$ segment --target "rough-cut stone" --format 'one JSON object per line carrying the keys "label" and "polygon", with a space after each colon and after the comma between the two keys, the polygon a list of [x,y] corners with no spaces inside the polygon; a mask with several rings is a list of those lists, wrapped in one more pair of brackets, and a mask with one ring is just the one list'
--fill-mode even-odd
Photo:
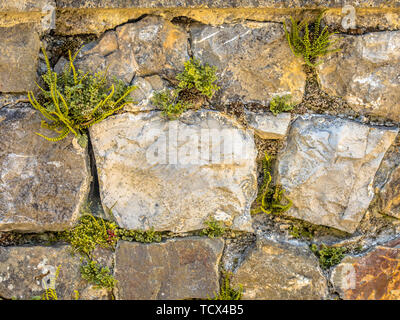
{"label": "rough-cut stone", "polygon": [[168,83],[159,76],[155,74],[154,76],[144,77],[137,77],[136,76],[131,85],[135,85],[137,88],[130,94],[134,101],[135,102],[124,107],[124,110],[132,112],[144,111],[148,111],[157,109],[157,107],[152,104],[151,99],[155,93],[171,87]]}
{"label": "rough-cut stone", "polygon": [[0,92],[25,92],[35,88],[36,72],[38,61],[38,57],[40,45],[40,41],[39,36],[33,28],[32,24],[21,24],[13,27],[0,27]]}
{"label": "rough-cut stone", "polygon": [[188,52],[188,36],[184,29],[171,23],[159,17],[152,16],[148,16],[135,23],[129,23],[117,28],[116,31],[108,31],[99,41],[92,43],[82,50],[78,59],[77,63],[81,68],[95,70],[99,68],[104,70],[107,66],[110,76],[116,76],[130,84],[135,74],[139,76],[148,76],[153,74],[172,76],[179,70],[183,69],[184,62],[189,59]]}
{"label": "rough-cut stone", "polygon": [[254,112],[245,110],[246,116],[246,120],[249,126],[254,129],[257,135],[264,139],[281,139],[286,136],[291,119],[291,113],[282,113],[275,116],[271,113],[261,112]]}
{"label": "rough-cut stone", "polygon": [[40,128],[41,118],[39,112],[28,107],[14,108],[2,107],[0,111],[0,134],[2,138],[0,142],[0,231],[18,230],[24,231],[60,230],[70,227],[77,219],[80,205],[84,200],[88,192],[90,179],[88,168],[88,158],[86,150],[76,149],[71,142],[71,137],[56,143],[48,141],[34,133],[44,131]]}
{"label": "rough-cut stone", "polygon": [[295,245],[287,243],[280,243],[269,240],[259,240],[257,245],[247,256],[232,277],[232,287],[237,287],[240,283],[243,287],[243,299],[266,300],[288,300],[299,299],[303,300],[324,299],[327,295],[327,283],[323,275],[319,266],[318,260],[306,245]]}
{"label": "rough-cut stone", "polygon": [[218,220],[222,220],[233,229],[251,231],[250,206],[256,195],[256,150],[252,133],[241,129],[237,123],[220,113],[211,111],[185,112],[177,121],[168,121],[158,112],[142,113],[135,115],[127,113],[111,117],[94,126],[90,130],[98,171],[100,190],[103,206],[112,210],[120,226],[131,229],[148,229],[153,227],[157,230],[168,230],[176,232],[182,232],[204,228],[204,221],[213,216]]}
{"label": "rough-cut stone", "polygon": [[[0,296],[7,299],[15,298],[29,300],[35,296],[41,296],[47,288],[55,289],[59,300],[71,300],[75,298],[75,290],[77,290],[81,299],[109,299],[108,293],[104,290],[96,290],[84,280],[81,278],[80,269],[81,263],[79,255],[71,256],[71,247],[64,245],[58,246],[31,246],[9,247],[0,247]],[[59,274],[57,278],[55,277],[58,266],[59,268]]]}
{"label": "rough-cut stone", "polygon": [[[321,0],[317,1],[313,0],[283,0],[279,1],[275,0],[194,0],[187,1],[177,0],[131,0],[127,1],[103,0],[73,0],[57,0],[57,6],[61,8],[127,8],[131,7],[138,8],[151,8],[164,7],[168,8],[185,7],[194,8],[192,7],[213,8],[239,8],[243,7],[248,8],[257,8],[261,7],[276,8],[297,8],[306,7],[310,8],[333,7],[341,7],[341,1],[335,1]],[[400,4],[396,1],[372,0],[362,0],[357,2],[357,7],[368,7],[399,8]]]}
{"label": "rough-cut stone", "polygon": [[247,23],[242,24],[215,26],[195,26],[191,27],[193,55],[202,61],[218,67],[218,73],[221,85],[221,90],[219,94],[223,103],[235,101],[240,101],[244,103],[255,102],[267,105],[274,95],[291,94],[294,102],[301,102],[303,95],[306,76],[302,69],[301,60],[292,54],[285,38],[284,31],[281,24],[273,23]]}
{"label": "rough-cut stone", "polygon": [[360,36],[345,36],[340,42],[341,51],[327,57],[324,63],[319,66],[318,73],[322,89],[332,95],[343,97],[353,109],[363,114],[368,114],[380,116],[400,122],[400,31],[387,32],[371,33]]}
{"label": "rough-cut stone", "polygon": [[317,224],[333,227],[348,232],[354,232],[374,195],[372,185],[375,174],[385,153],[395,139],[398,129],[370,126],[330,116],[304,116],[297,119],[292,125],[288,138],[287,146],[278,158],[278,183],[282,184],[293,204],[292,208],[288,211],[288,215]]}
{"label": "rough-cut stone", "polygon": [[55,7],[55,1],[53,0],[12,0],[14,1],[6,0],[0,0],[0,12],[33,12],[37,11],[40,12],[45,8],[51,5]]}
{"label": "rough-cut stone", "polygon": [[348,256],[344,258],[340,264],[333,269],[331,279],[335,289],[344,300],[399,300],[400,298],[400,240],[394,240],[392,242],[376,247],[371,251],[361,256]]}
{"label": "rough-cut stone", "polygon": [[164,243],[143,244],[121,241],[116,249],[116,260],[115,277],[118,282],[117,287],[117,298],[126,300],[151,299],[205,299],[212,296],[219,291],[219,272],[218,268],[224,245],[223,239],[198,238],[185,238],[169,240]]}

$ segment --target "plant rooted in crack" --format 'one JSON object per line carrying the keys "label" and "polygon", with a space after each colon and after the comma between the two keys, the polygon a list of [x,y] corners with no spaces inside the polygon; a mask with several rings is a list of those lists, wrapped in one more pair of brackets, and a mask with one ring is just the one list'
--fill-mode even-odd
{"label": "plant rooted in crack", "polygon": [[222,221],[219,221],[212,217],[208,220],[204,222],[207,226],[208,227],[200,231],[200,235],[203,236],[207,236],[210,238],[221,237],[226,233],[227,229]]}
{"label": "plant rooted in crack", "polygon": [[270,110],[273,114],[275,116],[283,112],[291,111],[293,108],[295,104],[291,102],[292,96],[289,94],[285,94],[287,95],[273,97],[271,101],[270,102]]}
{"label": "plant rooted in crack", "polygon": [[134,102],[129,95],[136,87],[134,86],[127,86],[123,81],[119,80],[113,79],[111,85],[107,79],[107,72],[98,72],[93,75],[76,69],[74,62],[79,51],[72,56],[71,51],[69,51],[69,62],[64,68],[61,74],[52,71],[45,49],[42,47],[43,52],[47,68],[47,73],[42,76],[45,85],[44,89],[38,85],[41,92],[40,96],[37,100],[33,92],[28,92],[28,98],[33,107],[42,113],[46,120],[42,121],[41,126],[58,134],[56,137],[49,137],[36,132],[40,136],[50,141],[56,142],[66,138],[71,131],[77,138],[78,142],[82,147],[86,147],[88,138],[86,132],[89,127],[103,120],[121,109],[127,104]]}
{"label": "plant rooted in crack", "polygon": [[258,195],[256,199],[257,208],[251,211],[252,214],[257,214],[263,212],[267,214],[280,214],[290,209],[292,205],[292,201],[285,196],[285,191],[280,185],[272,186],[271,185],[272,178],[270,173],[271,169],[271,157],[265,152],[265,157],[262,164],[264,177],[263,178],[263,183],[261,187]]}
{"label": "plant rooted in crack", "polygon": [[304,20],[300,23],[291,17],[291,24],[290,31],[287,30],[286,22],[284,22],[284,30],[291,50],[295,56],[302,56],[306,64],[311,67],[315,67],[322,63],[317,61],[318,58],[328,54],[340,51],[342,49],[331,49],[341,38],[332,39],[332,36],[338,32],[328,32],[328,25],[321,29],[321,20],[327,10],[323,10],[316,19],[313,25],[310,28],[308,20]]}
{"label": "plant rooted in crack", "polygon": [[152,99],[152,103],[157,107],[161,109],[164,116],[171,120],[175,120],[184,112],[189,108],[193,108],[194,105],[197,98],[202,98],[211,99],[215,93],[219,88],[215,83],[217,80],[216,72],[218,68],[205,64],[201,64],[198,59],[191,58],[191,59],[185,62],[185,70],[176,76],[176,80],[179,81],[177,87],[173,89],[169,89],[156,93]]}
{"label": "plant rooted in crack", "polygon": [[320,264],[322,268],[327,269],[335,265],[339,264],[344,257],[345,252],[346,253],[347,249],[343,247],[329,247],[324,244],[318,247],[316,244],[312,244],[311,247],[312,252],[318,257],[319,261]]}
{"label": "plant rooted in crack", "polygon": [[232,288],[231,286],[231,282],[232,272],[222,271],[222,282],[220,288],[220,292],[215,294],[215,297],[209,300],[241,300],[243,291],[243,287],[240,283],[237,288]]}

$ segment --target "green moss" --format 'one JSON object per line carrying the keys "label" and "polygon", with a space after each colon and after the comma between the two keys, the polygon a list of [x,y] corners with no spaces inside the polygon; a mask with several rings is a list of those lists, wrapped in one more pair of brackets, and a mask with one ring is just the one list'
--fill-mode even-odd
{"label": "green moss", "polygon": [[191,59],[184,63],[185,70],[181,73],[176,76],[176,79],[180,81],[177,87],[181,90],[187,90],[196,89],[200,95],[211,98],[214,94],[220,88],[214,83],[218,80],[216,74],[217,68],[214,66],[210,66],[207,64],[201,64],[198,59],[191,58]]}
{"label": "green moss", "polygon": [[116,235],[119,239],[129,241],[134,241],[144,243],[146,243],[161,242],[162,238],[162,236],[160,232],[156,232],[153,228],[149,230],[145,231],[139,230],[128,230],[120,228],[119,227],[116,231]]}
{"label": "green moss", "polygon": [[270,102],[270,111],[276,116],[280,113],[289,111],[293,109],[294,105],[294,104],[290,102],[292,97],[288,94],[289,95],[277,96],[273,97],[271,101]]}
{"label": "green moss", "polygon": [[271,185],[272,178],[270,173],[271,169],[271,157],[265,152],[265,157],[263,161],[263,174],[264,172],[263,183],[260,188],[259,193],[256,199],[257,208],[250,211],[253,214],[257,214],[263,212],[269,214],[280,214],[289,210],[292,205],[292,201],[285,196],[285,191],[280,185],[272,186]]}
{"label": "green moss", "polygon": [[74,61],[79,51],[73,56],[69,51],[69,64],[67,64],[60,75],[51,70],[50,64],[45,50],[42,48],[47,67],[47,73],[42,76],[45,85],[44,89],[39,86],[41,93],[39,99],[36,99],[32,91],[27,94],[30,102],[34,108],[41,112],[46,120],[42,120],[42,127],[56,133],[57,137],[49,137],[39,133],[35,133],[48,140],[55,142],[64,139],[71,132],[77,137],[79,144],[84,148],[87,144],[87,129],[91,126],[103,120],[117,111],[123,108],[126,104],[134,102],[128,94],[137,87],[132,86],[128,86],[122,81],[114,79],[109,83],[106,72],[99,72],[94,74],[86,73],[75,68]]}
{"label": "green moss", "polygon": [[310,28],[308,20],[304,20],[300,23],[291,17],[291,27],[289,32],[287,29],[286,23],[284,21],[284,30],[291,50],[295,56],[302,56],[306,64],[311,67],[315,67],[323,62],[317,62],[318,57],[321,57],[331,53],[339,51],[341,49],[331,49],[339,39],[333,40],[330,38],[337,32],[329,33],[327,25],[321,30],[321,20],[326,10],[325,10],[320,13],[311,27]]}
{"label": "green moss", "polygon": [[304,238],[309,240],[313,238],[314,231],[307,228],[308,227],[292,225],[290,228],[290,235],[298,239]]}
{"label": "green moss", "polygon": [[207,236],[210,238],[221,237],[226,233],[227,229],[222,221],[217,221],[212,216],[209,220],[205,221],[206,226],[208,227],[200,231],[200,235],[203,236]]}
{"label": "green moss", "polygon": [[231,282],[232,273],[226,271],[222,271],[222,282],[220,286],[220,292],[215,294],[215,297],[209,300],[240,300],[242,296],[243,290],[243,288],[241,284],[239,284],[238,288],[233,288],[232,289],[230,281]]}
{"label": "green moss", "polygon": [[111,273],[110,268],[101,266],[97,261],[90,260],[83,264],[82,263],[80,270],[82,278],[95,286],[95,288],[101,288],[110,289],[114,288],[117,282]]}
{"label": "green moss", "polygon": [[314,254],[318,257],[319,261],[320,264],[322,268],[327,269],[335,265],[339,264],[344,257],[344,253],[346,253],[347,249],[342,247],[328,247],[324,244],[322,244],[319,248],[316,244],[312,244],[311,249]]}

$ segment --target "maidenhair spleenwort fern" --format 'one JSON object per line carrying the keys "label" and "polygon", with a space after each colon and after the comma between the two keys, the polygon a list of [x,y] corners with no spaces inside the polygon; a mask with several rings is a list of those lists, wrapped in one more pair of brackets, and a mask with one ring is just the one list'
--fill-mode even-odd
{"label": "maidenhair spleenwort fern", "polygon": [[93,75],[76,69],[74,62],[79,51],[72,55],[69,50],[69,61],[60,75],[52,70],[45,49],[42,47],[43,52],[47,68],[47,73],[41,76],[45,84],[45,88],[38,86],[41,91],[41,96],[37,99],[32,92],[28,92],[28,98],[33,107],[42,113],[46,120],[42,121],[41,126],[58,134],[56,137],[50,137],[37,132],[38,135],[50,141],[55,142],[64,139],[71,132],[76,136],[80,145],[85,148],[87,142],[87,137],[86,132],[89,127],[103,120],[117,111],[123,108],[126,104],[133,102],[129,94],[137,87],[133,86],[127,86],[123,81],[114,79],[110,83],[107,79],[107,71],[103,72],[99,72]]}
{"label": "maidenhair spleenwort fern", "polygon": [[253,214],[257,214],[263,212],[267,214],[279,214],[285,212],[290,209],[292,205],[292,201],[285,196],[285,191],[282,187],[278,185],[273,187],[270,185],[272,180],[271,173],[271,157],[265,152],[265,158],[263,161],[263,169],[264,179],[258,195],[256,201],[258,207],[250,212]]}
{"label": "maidenhair spleenwort fern", "polygon": [[335,43],[340,40],[340,38],[332,40],[331,36],[338,32],[329,33],[327,25],[321,31],[321,20],[327,10],[323,10],[318,16],[310,30],[309,21],[305,20],[299,23],[291,17],[291,24],[290,31],[287,30],[286,22],[283,22],[286,36],[291,50],[295,56],[302,56],[306,64],[311,67],[316,67],[323,62],[317,62],[316,59],[325,55],[336,52],[342,49],[332,49]]}

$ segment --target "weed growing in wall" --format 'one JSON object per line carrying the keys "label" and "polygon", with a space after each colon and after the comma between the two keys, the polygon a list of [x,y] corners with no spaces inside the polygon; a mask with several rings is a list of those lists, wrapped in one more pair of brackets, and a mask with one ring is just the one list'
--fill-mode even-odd
{"label": "weed growing in wall", "polygon": [[280,113],[290,111],[292,110],[295,104],[291,102],[292,96],[288,94],[286,95],[273,97],[271,101],[270,102],[270,111],[274,114],[272,115],[276,116]]}
{"label": "weed growing in wall", "polygon": [[243,291],[243,287],[239,283],[238,288],[232,288],[231,285],[231,281],[232,273],[223,270],[222,275],[222,282],[220,288],[220,292],[215,294],[215,297],[209,300],[240,300],[242,296]]}
{"label": "weed growing in wall", "polygon": [[257,208],[251,211],[252,214],[257,214],[263,212],[269,214],[280,214],[289,210],[292,205],[292,201],[285,196],[285,191],[280,185],[271,186],[272,177],[271,176],[271,157],[266,153],[262,163],[263,167],[263,174],[264,174],[262,186],[260,188],[259,193],[256,199]]}
{"label": "weed growing in wall", "polygon": [[113,80],[109,83],[106,72],[99,72],[93,75],[76,69],[74,62],[79,51],[72,55],[69,50],[69,64],[66,64],[61,74],[52,71],[46,51],[42,48],[46,63],[47,69],[47,73],[42,76],[45,86],[44,88],[40,87],[41,94],[37,100],[32,91],[28,93],[29,100],[33,107],[42,113],[46,120],[42,121],[41,127],[54,132],[58,135],[54,137],[49,137],[39,133],[35,133],[48,140],[55,142],[64,139],[71,131],[77,138],[79,144],[84,148],[87,144],[87,136],[86,132],[89,127],[103,120],[133,101],[129,95],[136,87],[126,85],[123,81]]}
{"label": "weed growing in wall", "polygon": [[200,235],[203,236],[207,236],[210,238],[221,237],[226,233],[227,229],[222,221],[218,221],[213,218],[208,219],[210,220],[205,221],[206,226],[208,227],[200,231]]}
{"label": "weed growing in wall", "polygon": [[335,265],[339,264],[344,257],[344,255],[347,250],[346,248],[340,247],[328,247],[324,244],[322,244],[319,248],[316,244],[312,244],[311,247],[312,252],[318,257],[319,261],[320,264],[322,268],[327,269]]}
{"label": "weed growing in wall", "polygon": [[218,68],[205,64],[201,64],[199,60],[193,58],[185,62],[185,70],[177,75],[176,78],[179,82],[176,88],[156,93],[152,99],[152,103],[157,107],[161,109],[164,116],[171,120],[175,120],[184,112],[189,108],[193,107],[193,100],[196,100],[196,97],[212,98],[214,94],[219,88],[215,83],[217,80],[216,72]]}
{"label": "weed growing in wall", "polygon": [[327,25],[321,30],[321,20],[326,10],[325,10],[320,13],[311,27],[310,28],[308,20],[304,20],[300,23],[291,17],[291,26],[289,32],[284,21],[284,30],[291,50],[295,56],[302,56],[306,64],[311,67],[315,67],[323,62],[317,62],[318,58],[334,52],[340,51],[340,49],[332,49],[333,47],[340,39],[332,39],[332,36],[337,32],[329,33]]}

